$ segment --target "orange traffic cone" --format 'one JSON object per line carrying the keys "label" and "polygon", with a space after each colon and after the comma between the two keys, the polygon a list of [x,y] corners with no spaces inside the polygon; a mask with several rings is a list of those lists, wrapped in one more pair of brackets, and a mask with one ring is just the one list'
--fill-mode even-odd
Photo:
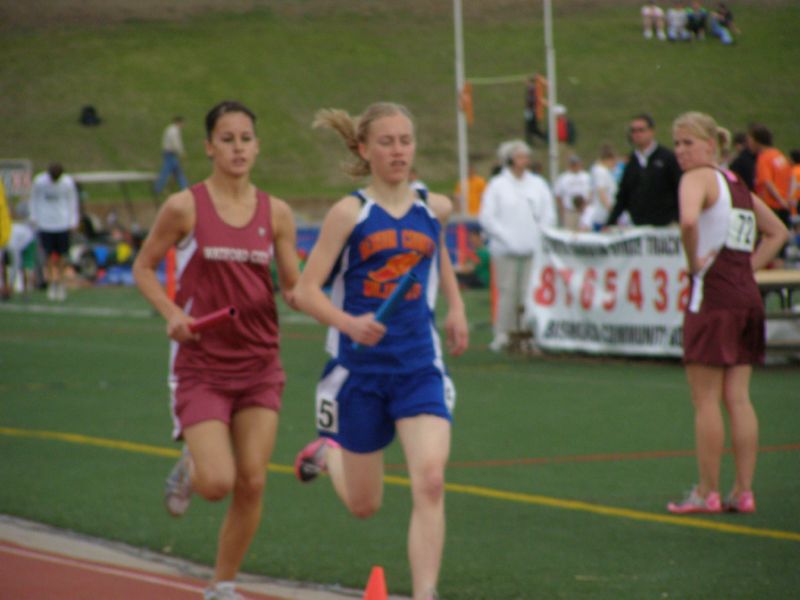
{"label": "orange traffic cone", "polygon": [[387,589],[384,574],[384,569],[380,566],[374,566],[372,569],[363,598],[363,600],[388,600]]}

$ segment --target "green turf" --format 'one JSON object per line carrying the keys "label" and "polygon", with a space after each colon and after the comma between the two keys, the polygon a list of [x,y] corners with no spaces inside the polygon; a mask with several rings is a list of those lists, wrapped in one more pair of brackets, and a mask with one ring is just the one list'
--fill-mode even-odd
{"label": "green turf", "polygon": [[[787,599],[799,589],[800,515],[800,418],[797,407],[800,372],[795,366],[757,369],[751,390],[760,418],[762,447],[784,447],[760,454],[756,485],[760,512],[749,516],[717,516],[699,519],[700,527],[685,526],[691,519],[663,522],[665,502],[680,495],[695,479],[691,411],[682,369],[675,361],[607,360],[576,357],[500,357],[488,351],[488,300],[484,292],[467,293],[473,345],[465,356],[448,362],[459,391],[449,483],[455,486],[448,493],[448,536],[441,583],[442,597],[462,599],[537,598],[641,600],[666,598]],[[63,307],[71,311],[114,308],[119,316],[34,313],[31,308],[48,304],[39,292],[26,304],[16,298],[0,312],[0,511],[210,564],[213,560],[216,530],[225,506],[196,501],[182,521],[170,519],[161,506],[161,486],[174,458],[156,453],[172,449],[165,383],[167,348],[163,325],[130,287],[76,290]],[[323,328],[284,316],[283,355],[289,378],[282,421],[269,481],[264,522],[243,569],[281,578],[363,588],[372,564],[383,564],[392,593],[409,593],[405,540],[410,502],[407,486],[387,483],[384,507],[375,518],[361,522],[346,514],[325,480],[303,487],[287,472],[296,451],[313,436],[313,387],[323,363]],[[389,477],[405,477],[397,446],[388,450]],[[137,450],[91,444],[96,438],[146,445]],[[37,431],[84,435],[75,441],[29,436]],[[725,457],[723,487],[732,481],[732,459]],[[750,531],[720,531],[727,525],[751,527]]]}
{"label": "green turf", "polygon": [[[163,22],[156,13],[144,21],[5,30],[0,38],[2,92],[0,157],[28,157],[41,169],[51,160],[61,159],[71,171],[159,168],[161,131],[175,113],[185,115],[186,169],[191,180],[206,176],[208,167],[202,148],[204,112],[214,103],[230,96],[247,102],[258,112],[263,157],[253,174],[258,183],[287,198],[333,198],[352,187],[338,169],[345,150],[333,134],[309,129],[315,110],[332,105],[356,112],[378,98],[405,102],[419,118],[419,174],[435,189],[449,193],[457,177],[452,14],[439,6],[425,19],[400,3],[374,2],[370,11],[360,2],[340,1],[336,12],[324,0],[306,0],[292,12],[273,1],[260,2],[261,9],[245,14],[213,14]],[[750,120],[762,120],[774,130],[776,144],[784,150],[800,146],[800,122],[794,115],[800,92],[788,66],[800,62],[800,48],[795,25],[800,19],[800,7],[792,0],[771,0],[766,8],[757,0],[737,1],[735,9],[742,35],[737,46],[723,47],[717,40],[678,45],[643,41],[634,3],[565,0],[557,3],[554,24],[560,101],[567,106],[578,130],[577,150],[589,161],[606,140],[625,152],[624,127],[631,115],[647,109],[658,120],[662,142],[670,143],[669,123],[680,113],[693,108],[710,112],[730,129],[743,129]],[[515,75],[545,68],[541,2],[511,2],[507,11],[493,1],[482,11],[466,6],[465,49],[467,77]],[[479,171],[488,174],[499,141],[522,134],[523,84],[475,87],[475,124],[468,134]],[[83,128],[76,122],[81,105],[94,104],[105,121],[97,128]],[[91,201],[113,196],[115,189],[90,189]],[[131,191],[149,202],[144,186]]]}

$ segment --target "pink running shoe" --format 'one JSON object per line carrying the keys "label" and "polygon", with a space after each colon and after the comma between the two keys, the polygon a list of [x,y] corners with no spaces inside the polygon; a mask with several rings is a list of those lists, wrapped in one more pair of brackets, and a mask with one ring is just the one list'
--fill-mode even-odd
{"label": "pink running shoe", "polygon": [[306,483],[311,481],[317,477],[320,473],[325,471],[327,466],[325,460],[326,448],[339,448],[340,446],[335,440],[325,437],[321,437],[306,445],[297,455],[295,461],[295,475],[301,482]]}
{"label": "pink running shoe", "polygon": [[752,513],[756,512],[756,505],[753,492],[751,491],[745,491],[747,492],[742,492],[735,496],[731,493],[726,499],[723,505],[723,509],[728,512],[747,513]]}
{"label": "pink running shoe", "polygon": [[718,513],[722,512],[722,506],[719,492],[711,492],[704,498],[698,494],[696,486],[687,496],[684,500],[679,503],[670,502],[667,506],[668,511],[675,514],[706,513]]}

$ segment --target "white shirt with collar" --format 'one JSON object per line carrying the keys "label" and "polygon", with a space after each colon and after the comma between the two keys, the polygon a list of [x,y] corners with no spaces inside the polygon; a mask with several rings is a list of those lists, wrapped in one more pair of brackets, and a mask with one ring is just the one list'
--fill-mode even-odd
{"label": "white shirt with collar", "polygon": [[543,226],[554,227],[557,222],[554,200],[548,184],[542,177],[527,171],[517,178],[510,169],[505,168],[489,181],[482,197],[479,223],[488,236],[490,254],[510,256],[531,256],[535,248]]}
{"label": "white shirt with collar", "polygon": [[641,167],[644,168],[646,167],[650,156],[654,153],[658,145],[656,141],[654,141],[643,151],[635,149],[634,153]]}

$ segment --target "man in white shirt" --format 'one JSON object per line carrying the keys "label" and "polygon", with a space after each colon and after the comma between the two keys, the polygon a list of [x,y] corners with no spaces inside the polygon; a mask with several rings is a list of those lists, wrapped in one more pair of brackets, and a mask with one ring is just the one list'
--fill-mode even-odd
{"label": "man in white shirt", "polygon": [[183,124],[183,118],[180,116],[176,116],[170,125],[165,128],[162,138],[162,154],[163,160],[161,169],[157,180],[154,185],[155,192],[160,195],[169,180],[170,176],[174,176],[180,189],[184,189],[188,187],[188,182],[181,167],[180,159],[185,154],[182,140],[181,131]]}
{"label": "man in white shirt", "polygon": [[596,162],[592,165],[590,173],[592,189],[591,202],[589,208],[582,214],[578,229],[586,231],[598,231],[602,229],[614,204],[617,190],[617,183],[614,172],[617,162],[616,154],[610,145],[604,144],[601,148],[600,154]]}
{"label": "man in white shirt", "polygon": [[559,219],[562,227],[571,230],[577,230],[580,214],[589,202],[591,193],[591,178],[588,172],[583,168],[581,158],[574,154],[568,158],[568,169],[559,175],[554,186],[554,192],[559,212]]}
{"label": "man in white shirt", "polygon": [[30,220],[38,232],[39,240],[46,258],[45,276],[48,282],[48,299],[62,301],[66,298],[64,278],[70,243],[70,231],[76,229],[79,223],[79,206],[77,189],[73,178],[65,173],[60,163],[52,163],[45,172],[39,174],[33,179],[30,203]]}
{"label": "man in white shirt", "polygon": [[504,168],[490,180],[483,194],[479,218],[480,224],[487,236],[498,296],[497,312],[494,325],[494,339],[489,347],[494,351],[499,351],[509,346],[511,334],[520,332],[523,328],[520,322],[521,310],[531,274],[533,254],[542,226],[556,226],[556,214],[553,197],[546,181],[541,177],[530,172],[531,148],[522,141],[517,140],[502,144],[498,153]]}

